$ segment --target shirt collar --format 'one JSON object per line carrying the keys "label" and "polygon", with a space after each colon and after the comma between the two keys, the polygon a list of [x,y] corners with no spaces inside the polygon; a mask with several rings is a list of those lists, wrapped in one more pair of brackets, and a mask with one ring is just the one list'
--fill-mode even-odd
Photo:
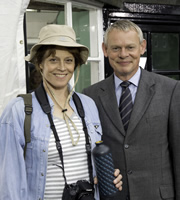
{"label": "shirt collar", "polygon": [[[138,87],[138,85],[141,73],[141,69],[139,67],[136,73],[135,73],[133,77],[130,77],[132,78],[127,81],[130,81],[134,86]],[[120,79],[114,74],[115,89],[117,89],[119,86],[123,81]]]}

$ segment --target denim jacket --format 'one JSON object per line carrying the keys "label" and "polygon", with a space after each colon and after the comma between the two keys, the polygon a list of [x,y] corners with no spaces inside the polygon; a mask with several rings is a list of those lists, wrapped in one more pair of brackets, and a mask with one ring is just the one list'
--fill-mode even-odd
{"label": "denim jacket", "polygon": [[[51,130],[49,121],[47,116],[42,110],[33,91],[32,96],[33,112],[31,118],[31,142],[27,146],[26,157],[24,161],[24,154],[23,156],[25,143],[24,134],[24,120],[25,116],[23,99],[20,97],[13,99],[7,106],[1,116],[0,121],[0,200],[43,200],[46,179],[46,175],[48,154],[48,146]],[[94,148],[95,142],[101,139],[102,131],[99,118],[98,111],[93,100],[85,95],[78,93],[83,105],[85,112],[85,119],[92,145],[92,149]],[[77,111],[72,98],[71,97],[70,102],[71,106],[78,115]],[[48,96],[52,111],[53,113],[53,101]],[[93,174],[95,177],[94,163],[93,165]],[[98,199],[98,193],[96,193],[96,199]]]}

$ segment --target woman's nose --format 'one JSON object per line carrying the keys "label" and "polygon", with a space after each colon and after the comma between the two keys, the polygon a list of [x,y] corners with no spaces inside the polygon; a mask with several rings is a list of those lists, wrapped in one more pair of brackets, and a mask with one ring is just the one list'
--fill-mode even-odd
{"label": "woman's nose", "polygon": [[58,64],[58,69],[61,70],[65,70],[65,66],[64,62],[61,62],[61,60]]}

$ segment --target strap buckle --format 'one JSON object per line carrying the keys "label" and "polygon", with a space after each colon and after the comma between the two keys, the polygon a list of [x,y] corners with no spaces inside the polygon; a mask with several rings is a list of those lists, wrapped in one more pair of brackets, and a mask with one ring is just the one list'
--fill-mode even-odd
{"label": "strap buckle", "polygon": [[25,105],[25,106],[24,110],[27,115],[31,115],[33,110],[32,106],[30,105]]}
{"label": "strap buckle", "polygon": [[58,151],[61,150],[61,146],[60,141],[56,141],[56,146]]}
{"label": "strap buckle", "polygon": [[90,144],[86,144],[86,150],[89,155],[91,152],[91,145]]}

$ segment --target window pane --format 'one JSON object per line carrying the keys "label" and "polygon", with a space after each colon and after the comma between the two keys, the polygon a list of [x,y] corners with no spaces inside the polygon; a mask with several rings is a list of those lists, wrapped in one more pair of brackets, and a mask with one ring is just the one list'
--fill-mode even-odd
{"label": "window pane", "polygon": [[[81,8],[73,7],[73,14],[72,12],[73,18],[73,27],[76,33],[76,40],[77,42],[86,46],[90,49],[90,40],[89,21],[89,11]],[[81,92],[84,87],[88,85],[90,85],[90,75],[91,77],[90,68],[90,64],[86,64],[88,65],[82,65],[81,67],[79,79],[75,89],[76,89],[77,92]],[[75,74],[76,76],[76,73]]]}
{"label": "window pane", "polygon": [[[86,46],[89,48],[89,57],[98,57],[98,41],[97,32],[98,34],[97,27],[97,13],[96,9],[89,9],[89,10],[85,8],[76,6],[73,6],[72,14],[73,18],[73,27],[76,33],[76,38],[77,42]],[[79,75],[79,80],[75,88],[77,92],[82,92],[82,89],[94,83],[96,78],[94,78],[94,74],[98,74],[98,69],[100,68],[94,66],[93,62],[88,62],[88,64],[81,66],[80,77]],[[95,71],[92,69],[96,69]],[[96,64],[98,67],[97,63]]]}
{"label": "window pane", "polygon": [[[72,18],[73,28],[76,33],[76,38],[77,42],[86,46],[89,48],[89,56],[99,60],[98,41],[98,24],[97,9],[93,8],[85,7],[77,5],[73,5],[72,10]],[[48,24],[65,24],[65,15],[64,6],[62,5],[56,11],[56,6],[51,10],[41,10],[41,8],[31,11],[27,11],[26,19],[27,23],[27,38],[28,54],[30,49],[37,41],[38,36],[40,29],[44,26]],[[92,84],[98,81],[99,69],[99,62],[92,62],[88,61],[86,65],[81,66],[81,68],[79,80],[76,86],[76,91],[81,92],[83,88],[87,87]],[[33,68],[34,70],[34,65],[29,63],[29,68],[31,72]],[[76,76],[74,76],[74,80],[75,78]],[[76,71],[75,74],[76,75]]]}
{"label": "window pane", "polygon": [[[146,68],[147,58],[147,52],[146,50],[142,56],[141,54],[139,66],[143,68],[143,69]],[[143,36],[146,41],[147,41],[147,33],[145,32],[143,32]],[[146,46],[146,48],[147,48],[147,47]]]}
{"label": "window pane", "polygon": [[65,19],[64,10],[63,10],[59,11],[59,12],[56,19],[56,23],[62,25],[66,24],[65,23]]}
{"label": "window pane", "polygon": [[[147,41],[147,33],[145,32],[143,32],[143,36],[146,41]],[[141,56],[143,57],[147,57],[147,51],[145,51],[145,53]],[[147,49],[147,46],[146,47]]]}
{"label": "window pane", "polygon": [[56,24],[57,18],[59,16],[59,12],[58,11],[42,10],[31,10],[26,12],[26,18],[27,34],[27,38],[28,52],[32,45],[33,45],[38,41],[38,37],[40,29],[44,26],[48,24]]}
{"label": "window pane", "polygon": [[[84,88],[89,86],[90,84],[91,86],[91,81],[90,77],[91,79],[90,67],[90,63],[86,64],[88,65],[82,65],[80,68],[80,73],[78,82],[75,88],[76,91],[81,93],[83,89]],[[74,79],[76,79],[76,75],[77,73],[75,70],[75,74]]]}
{"label": "window pane", "polygon": [[89,18],[89,11],[87,10],[75,8],[73,8],[72,18],[73,22],[73,29],[75,30],[76,34],[76,38],[77,42],[86,46],[89,48],[90,48],[90,41]]}
{"label": "window pane", "polygon": [[[99,76],[98,78],[99,72],[98,74],[99,66],[99,62],[94,62],[95,61],[91,62],[87,62],[89,63],[86,65],[82,65],[80,69],[80,74],[79,78],[78,83],[75,88],[76,91],[81,93],[83,89],[93,84],[98,82]],[[76,79],[76,75],[77,73],[75,70],[75,75],[74,79]]]}
{"label": "window pane", "polygon": [[152,33],[152,69],[159,70],[178,70],[179,68],[179,35],[174,33]]}
{"label": "window pane", "polygon": [[[35,10],[27,10],[26,14],[27,38],[27,53],[29,53],[31,48],[34,44],[38,42],[38,37],[40,29],[44,26],[48,24],[64,24],[64,6],[61,6],[61,11],[51,10],[39,10],[41,9]],[[36,70],[34,65],[30,63],[28,63],[29,77],[26,77],[30,80],[28,80],[29,88],[28,86],[28,91],[33,91],[39,84],[41,80],[41,76],[40,75]],[[56,8],[57,7],[53,8],[56,9]]]}
{"label": "window pane", "polygon": [[180,75],[168,75],[168,77],[169,77],[176,80],[180,80]]}

